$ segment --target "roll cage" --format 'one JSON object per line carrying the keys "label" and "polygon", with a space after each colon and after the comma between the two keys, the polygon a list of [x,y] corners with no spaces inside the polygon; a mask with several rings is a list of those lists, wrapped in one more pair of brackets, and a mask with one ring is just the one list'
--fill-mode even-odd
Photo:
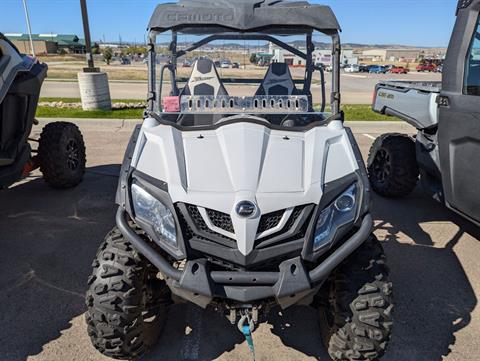
{"label": "roll cage", "polygon": [[[227,26],[219,16],[207,24],[201,14],[194,17],[183,16],[179,13],[172,12],[172,7],[176,8],[180,3],[182,11],[191,4],[199,12],[198,4],[204,3],[207,8],[212,5],[207,1],[199,0],[184,0],[177,4],[167,4],[159,5],[151,19],[149,27],[148,66],[149,75],[148,90],[148,111],[153,114],[161,112],[162,106],[162,87],[165,76],[165,71],[169,71],[172,90],[170,95],[177,96],[181,93],[177,83],[185,83],[187,79],[177,77],[178,59],[195,50],[209,43],[220,40],[235,40],[250,41],[263,40],[274,44],[305,60],[306,62],[304,79],[293,79],[294,83],[303,85],[302,94],[308,96],[309,104],[309,111],[313,113],[313,104],[311,92],[313,75],[317,70],[320,74],[321,96],[320,112],[324,112],[326,108],[325,74],[322,67],[313,63],[313,54],[315,47],[313,40],[313,32],[317,31],[330,37],[332,41],[332,84],[329,102],[333,119],[343,119],[340,109],[340,69],[341,57],[340,28],[330,8],[325,6],[317,5],[311,5],[303,1],[249,1],[245,0],[237,2],[221,0],[217,0],[231,7],[241,6],[240,10],[231,13],[239,15],[240,21],[232,16],[232,25]],[[280,15],[287,15],[282,11],[289,10],[290,20],[285,20],[285,24],[279,23],[279,19],[274,19],[268,23],[267,17],[253,17],[250,23],[260,25],[260,27],[250,28],[245,27],[247,23],[241,15],[245,7],[250,11],[249,7],[274,9]],[[171,32],[171,40],[169,44],[170,61],[159,68],[160,77],[157,84],[157,58],[155,45],[157,36],[169,31]],[[295,48],[275,36],[304,35],[306,43],[305,51]],[[206,36],[184,49],[178,50],[178,34],[193,35],[201,35]],[[241,78],[222,78],[223,83],[238,84],[260,84],[263,79]],[[305,20],[301,19],[302,11],[308,11],[309,7],[319,19],[311,18]]]}

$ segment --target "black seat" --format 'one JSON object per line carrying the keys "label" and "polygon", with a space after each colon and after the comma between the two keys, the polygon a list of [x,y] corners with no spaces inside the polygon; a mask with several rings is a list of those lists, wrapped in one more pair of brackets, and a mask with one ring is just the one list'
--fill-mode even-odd
{"label": "black seat", "polygon": [[[299,95],[300,93],[297,89],[291,75],[289,67],[286,63],[272,63],[269,67],[264,79],[262,82],[255,95],[258,96],[282,96]],[[287,127],[293,127],[298,125],[297,116],[293,115],[287,116],[284,114],[266,114],[264,116],[270,123]]]}
{"label": "black seat", "polygon": [[[213,61],[209,59],[200,59],[195,62],[190,77],[181,94],[181,95],[204,96],[229,96],[221,80]],[[178,124],[185,126],[201,126],[212,125],[224,116],[217,114],[184,114],[179,117]]]}
{"label": "black seat", "polygon": [[206,96],[217,96],[228,95],[228,94],[220,78],[216,68],[212,60],[208,59],[200,59],[195,62],[189,79],[181,95]]}
{"label": "black seat", "polygon": [[255,95],[259,96],[262,95],[272,96],[273,95],[294,95],[298,94],[298,92],[295,85],[288,66],[286,63],[272,63],[269,68],[265,76],[265,77]]}

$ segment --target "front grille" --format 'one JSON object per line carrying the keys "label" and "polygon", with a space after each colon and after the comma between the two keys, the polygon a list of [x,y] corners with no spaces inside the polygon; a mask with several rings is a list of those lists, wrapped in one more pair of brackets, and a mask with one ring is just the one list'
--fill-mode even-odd
{"label": "front grille", "polygon": [[[184,208],[183,208],[186,212],[182,212],[182,207],[177,206],[177,212],[182,216],[181,219],[184,224],[184,228],[186,231],[186,235],[183,235],[188,239],[195,237],[204,240],[211,240],[215,242],[226,246],[232,248],[236,248],[236,242],[231,238],[227,237],[212,230],[208,227],[200,213],[197,206],[188,204],[184,204]],[[195,231],[188,223],[188,219],[191,221],[198,232]]]}
{"label": "front grille", "polygon": [[234,233],[234,229],[231,217],[227,214],[218,211],[207,209],[206,211],[209,218],[213,225],[225,231],[233,234]]}
{"label": "front grille", "polygon": [[[207,214],[211,221],[215,226],[228,232],[232,233],[232,237],[225,236],[209,228],[199,211],[197,206],[189,204],[179,204],[175,205],[182,225],[184,236],[187,240],[195,238],[202,240],[216,243],[231,248],[236,248],[237,245],[233,235],[234,228],[230,216],[224,213],[207,209]],[[267,248],[275,245],[300,239],[304,237],[309,223],[314,205],[303,205],[295,207],[284,227],[272,234],[258,239],[255,243],[255,248]],[[262,216],[258,227],[257,234],[261,233],[278,226],[286,210],[280,210]]]}
{"label": "front grille", "polygon": [[262,233],[278,226],[285,212],[284,210],[280,210],[275,212],[274,212],[263,215],[261,217],[257,231],[257,235]]}
{"label": "front grille", "polygon": [[[283,228],[279,231],[271,235],[261,238],[256,241],[255,248],[264,248],[272,246],[281,243],[285,243],[291,241],[297,240],[305,237],[308,226],[312,213],[313,205],[304,205],[295,207],[287,222]],[[302,215],[304,216],[303,221],[297,225],[297,222]],[[289,236],[285,235],[289,232],[293,232],[294,230],[296,232]],[[297,227],[296,231],[293,229]]]}
{"label": "front grille", "polygon": [[190,239],[194,237],[194,232],[190,225],[188,223],[186,219],[186,215],[182,212],[178,206],[179,205],[175,205],[175,209],[178,216],[179,221],[184,239]]}
{"label": "front grille", "polygon": [[[273,234],[259,239],[255,241],[254,248],[258,252],[259,260],[254,257],[252,262],[242,263],[238,253],[233,251],[237,249],[237,243],[234,238],[227,237],[214,231],[208,227],[197,206],[183,203],[176,203],[175,206],[181,230],[185,244],[192,257],[206,258],[213,265],[219,269],[231,269],[257,267],[268,269],[277,267],[282,260],[298,256],[303,245],[298,241],[304,238],[313,214],[314,205],[312,204],[295,207],[283,228]],[[279,225],[286,209],[263,215],[259,226],[258,231],[271,229]],[[233,229],[227,226],[233,221],[221,213],[207,210],[207,215],[213,224],[222,229]],[[208,246],[215,246],[215,251],[210,254]],[[287,246],[284,253],[280,246],[284,244]],[[293,247],[290,242],[296,243]]]}
{"label": "front grille", "polygon": [[[231,233],[234,233],[233,225],[230,216],[226,214],[216,211],[211,210],[207,210],[207,214],[211,221],[215,226],[224,230]],[[191,205],[186,205],[189,214],[192,220],[199,229],[212,234],[219,235],[218,233],[212,230],[208,227],[199,211],[197,206]]]}
{"label": "front grille", "polygon": [[210,230],[206,224],[197,207],[189,204],[187,207],[188,212],[192,220],[195,224],[200,230],[209,232]]}
{"label": "front grille", "polygon": [[285,229],[290,230],[294,225],[299,216],[301,215],[306,206],[297,206],[299,207],[295,207],[285,227]]}

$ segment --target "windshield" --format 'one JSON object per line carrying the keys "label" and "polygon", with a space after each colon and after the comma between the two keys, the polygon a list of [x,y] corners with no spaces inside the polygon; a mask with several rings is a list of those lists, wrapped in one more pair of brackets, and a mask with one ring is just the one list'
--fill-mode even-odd
{"label": "windshield", "polygon": [[[155,70],[156,96],[154,109],[156,114],[182,125],[193,126],[214,125],[226,118],[242,114],[264,119],[278,126],[305,126],[311,123],[328,119],[331,115],[326,99],[332,83],[326,73],[333,70],[332,42],[330,37],[320,33],[304,36],[270,36],[250,34],[244,39],[237,35],[228,33],[211,36],[195,36],[178,33],[165,32],[156,36],[155,55]],[[349,65],[348,59],[344,59],[343,66]]]}

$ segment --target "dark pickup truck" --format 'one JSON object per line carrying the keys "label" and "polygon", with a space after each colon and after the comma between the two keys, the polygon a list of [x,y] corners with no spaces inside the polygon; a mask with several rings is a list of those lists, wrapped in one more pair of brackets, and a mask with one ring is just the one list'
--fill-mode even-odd
{"label": "dark pickup truck", "polygon": [[456,22],[443,68],[443,78],[441,83],[400,82],[383,82],[376,86],[373,108],[376,112],[396,116],[408,122],[419,131],[415,138],[400,134],[385,134],[378,138],[372,147],[368,163],[369,174],[372,187],[379,194],[389,197],[398,197],[407,195],[413,190],[420,179],[424,189],[437,199],[443,202],[450,208],[480,226],[480,196],[476,187],[480,178],[480,20],[480,0],[461,0],[458,5]]}

